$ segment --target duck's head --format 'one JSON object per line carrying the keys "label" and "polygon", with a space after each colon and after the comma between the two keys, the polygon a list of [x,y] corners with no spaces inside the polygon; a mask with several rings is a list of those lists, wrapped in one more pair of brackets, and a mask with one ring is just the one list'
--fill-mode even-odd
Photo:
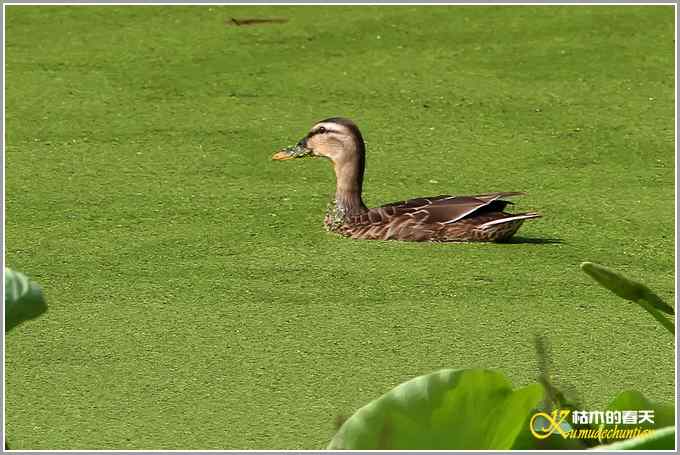
{"label": "duck's head", "polygon": [[272,160],[286,160],[310,156],[328,158],[336,165],[350,162],[363,161],[365,150],[364,141],[358,128],[351,120],[337,117],[324,120],[316,123],[305,136],[294,146],[285,148],[273,155]]}
{"label": "duck's head", "polygon": [[344,216],[365,211],[366,207],[361,198],[362,187],[365,164],[365,145],[361,133],[355,124],[349,119],[337,117],[317,122],[310,130],[295,146],[286,148],[273,155],[272,160],[286,160],[308,156],[328,158],[333,162],[336,178],[336,186],[335,201],[336,207]]}

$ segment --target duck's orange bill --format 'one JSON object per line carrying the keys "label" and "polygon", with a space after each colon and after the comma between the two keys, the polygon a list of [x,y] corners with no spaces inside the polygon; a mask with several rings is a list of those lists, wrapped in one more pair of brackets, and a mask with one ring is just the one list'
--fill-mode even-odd
{"label": "duck's orange bill", "polygon": [[302,141],[297,144],[293,146],[284,148],[271,157],[274,160],[286,160],[303,157],[311,155],[312,151],[306,147]]}
{"label": "duck's orange bill", "polygon": [[295,155],[289,151],[285,150],[281,150],[272,156],[272,160],[287,160],[295,158]]}

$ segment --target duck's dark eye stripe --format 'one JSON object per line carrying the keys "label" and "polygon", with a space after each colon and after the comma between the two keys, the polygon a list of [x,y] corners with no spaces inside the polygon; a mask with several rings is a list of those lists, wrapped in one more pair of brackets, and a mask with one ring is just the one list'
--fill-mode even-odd
{"label": "duck's dark eye stripe", "polygon": [[337,133],[337,131],[325,128],[326,127],[319,127],[319,128],[311,133],[311,136],[318,134],[335,133]]}

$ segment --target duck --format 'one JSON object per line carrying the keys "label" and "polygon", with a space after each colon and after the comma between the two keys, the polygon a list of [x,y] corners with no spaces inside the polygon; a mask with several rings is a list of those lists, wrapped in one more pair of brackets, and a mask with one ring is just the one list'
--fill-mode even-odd
{"label": "duck", "polygon": [[509,213],[504,210],[511,202],[503,199],[526,194],[518,191],[488,193],[466,196],[442,195],[427,197],[419,197],[390,203],[374,208],[367,208],[362,199],[362,188],[366,163],[366,146],[359,128],[352,120],[341,117],[333,117],[315,123],[306,135],[293,146],[282,148],[272,156],[272,160],[281,161],[311,157],[321,157],[330,160],[334,168],[336,180],[335,194],[327,210],[324,220],[325,228],[329,231],[352,239],[442,242],[503,242],[509,240],[518,230],[525,220],[538,218],[542,215],[535,212]]}

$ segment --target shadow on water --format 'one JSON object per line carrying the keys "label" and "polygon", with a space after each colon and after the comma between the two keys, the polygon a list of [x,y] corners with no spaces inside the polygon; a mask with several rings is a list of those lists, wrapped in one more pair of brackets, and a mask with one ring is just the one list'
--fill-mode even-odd
{"label": "shadow on water", "polygon": [[534,238],[530,237],[514,236],[507,240],[502,242],[497,242],[503,244],[561,244],[565,243],[562,239],[556,238]]}

